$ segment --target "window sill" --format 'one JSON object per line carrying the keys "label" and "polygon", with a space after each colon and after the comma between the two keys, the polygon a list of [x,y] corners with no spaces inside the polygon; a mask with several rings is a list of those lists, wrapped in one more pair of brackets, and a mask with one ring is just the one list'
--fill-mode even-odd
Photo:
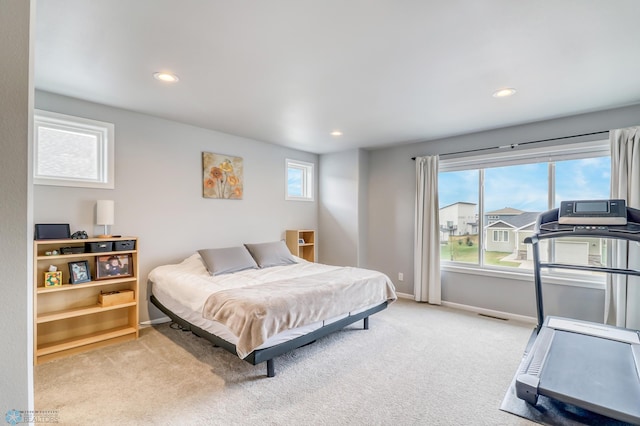
{"label": "window sill", "polygon": [[298,201],[313,202],[314,200],[313,198],[297,197],[291,197],[287,196],[286,198],[285,196],[285,201]]}
{"label": "window sill", "polygon": [[[481,268],[473,265],[451,264],[441,264],[441,271],[483,276],[522,281],[533,283],[534,279],[532,270],[514,271],[505,270],[496,268],[497,269]],[[552,275],[542,273],[542,280],[543,284],[547,284],[562,285],[603,290],[605,289],[605,279],[601,277],[586,276],[584,273],[576,277],[572,274]]]}

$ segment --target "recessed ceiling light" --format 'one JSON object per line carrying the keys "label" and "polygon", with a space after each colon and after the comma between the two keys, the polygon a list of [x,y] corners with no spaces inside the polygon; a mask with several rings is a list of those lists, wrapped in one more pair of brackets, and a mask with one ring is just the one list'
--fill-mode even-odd
{"label": "recessed ceiling light", "polygon": [[336,130],[329,133],[333,136],[341,136],[344,134],[341,131],[337,130]]}
{"label": "recessed ceiling light", "polygon": [[498,90],[493,93],[493,97],[497,98],[508,97],[513,95],[516,93],[516,89],[512,88],[504,88]]}
{"label": "recessed ceiling light", "polygon": [[153,75],[155,79],[165,82],[169,82],[171,83],[178,82],[179,80],[178,76],[174,74],[166,72],[157,72],[153,74]]}

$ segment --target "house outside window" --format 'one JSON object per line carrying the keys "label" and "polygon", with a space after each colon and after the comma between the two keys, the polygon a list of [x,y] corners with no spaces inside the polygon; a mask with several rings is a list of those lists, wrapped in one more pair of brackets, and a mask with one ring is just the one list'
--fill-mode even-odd
{"label": "house outside window", "polygon": [[[523,243],[526,237],[532,235],[537,217],[540,213],[560,206],[560,201],[576,199],[608,199],[610,189],[610,158],[608,141],[598,141],[496,155],[440,160],[439,180],[441,260],[443,266],[460,264],[483,269],[524,271],[533,269],[531,245]],[[606,241],[598,238],[573,240],[567,238],[553,242],[543,241],[541,245],[541,257],[545,261],[551,258],[560,263],[606,265]],[[448,216],[453,205],[472,206],[473,212],[469,214],[478,218],[474,226],[468,226],[458,219],[448,226]],[[443,223],[457,232],[446,232]],[[456,231],[462,226],[470,231],[465,233]]]}

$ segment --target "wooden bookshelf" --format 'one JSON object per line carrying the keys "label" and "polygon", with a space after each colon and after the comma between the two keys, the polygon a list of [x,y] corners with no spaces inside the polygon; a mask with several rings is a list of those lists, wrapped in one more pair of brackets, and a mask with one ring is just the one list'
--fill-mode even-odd
{"label": "wooden bookshelf", "polygon": [[316,239],[314,230],[286,230],[286,244],[292,254],[310,262],[315,262],[316,257],[315,252]]}
{"label": "wooden bookshelf", "polygon": [[[134,236],[104,239],[92,238],[86,239],[38,240],[34,241],[34,358],[35,364],[115,343],[138,338],[139,332],[139,288],[138,239]],[[128,256],[127,271],[123,275],[97,279],[98,256]],[[116,242],[132,241],[135,248],[131,249],[102,252],[61,254],[61,247],[84,247],[88,243],[102,243],[106,241],[111,242],[114,247]],[[111,306],[103,306],[98,303],[98,298],[101,292],[108,293],[132,289],[135,300]],[[88,261],[89,275],[87,282],[73,284],[69,282],[69,262]],[[44,276],[51,265],[62,271],[62,285],[46,287]]]}

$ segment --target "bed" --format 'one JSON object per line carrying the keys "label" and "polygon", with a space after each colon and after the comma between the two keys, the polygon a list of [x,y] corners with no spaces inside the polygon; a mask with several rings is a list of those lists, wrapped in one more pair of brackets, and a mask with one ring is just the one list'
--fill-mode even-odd
{"label": "bed", "polygon": [[362,319],[364,330],[369,328],[369,316],[383,310],[397,299],[393,284],[387,276],[379,272],[361,268],[333,266],[309,262],[291,255],[283,241],[274,242],[217,249],[200,250],[177,264],[155,267],[148,276],[151,287],[151,302],[185,330],[189,330],[254,365],[266,362],[268,378],[275,376],[274,358],[304,345]]}

